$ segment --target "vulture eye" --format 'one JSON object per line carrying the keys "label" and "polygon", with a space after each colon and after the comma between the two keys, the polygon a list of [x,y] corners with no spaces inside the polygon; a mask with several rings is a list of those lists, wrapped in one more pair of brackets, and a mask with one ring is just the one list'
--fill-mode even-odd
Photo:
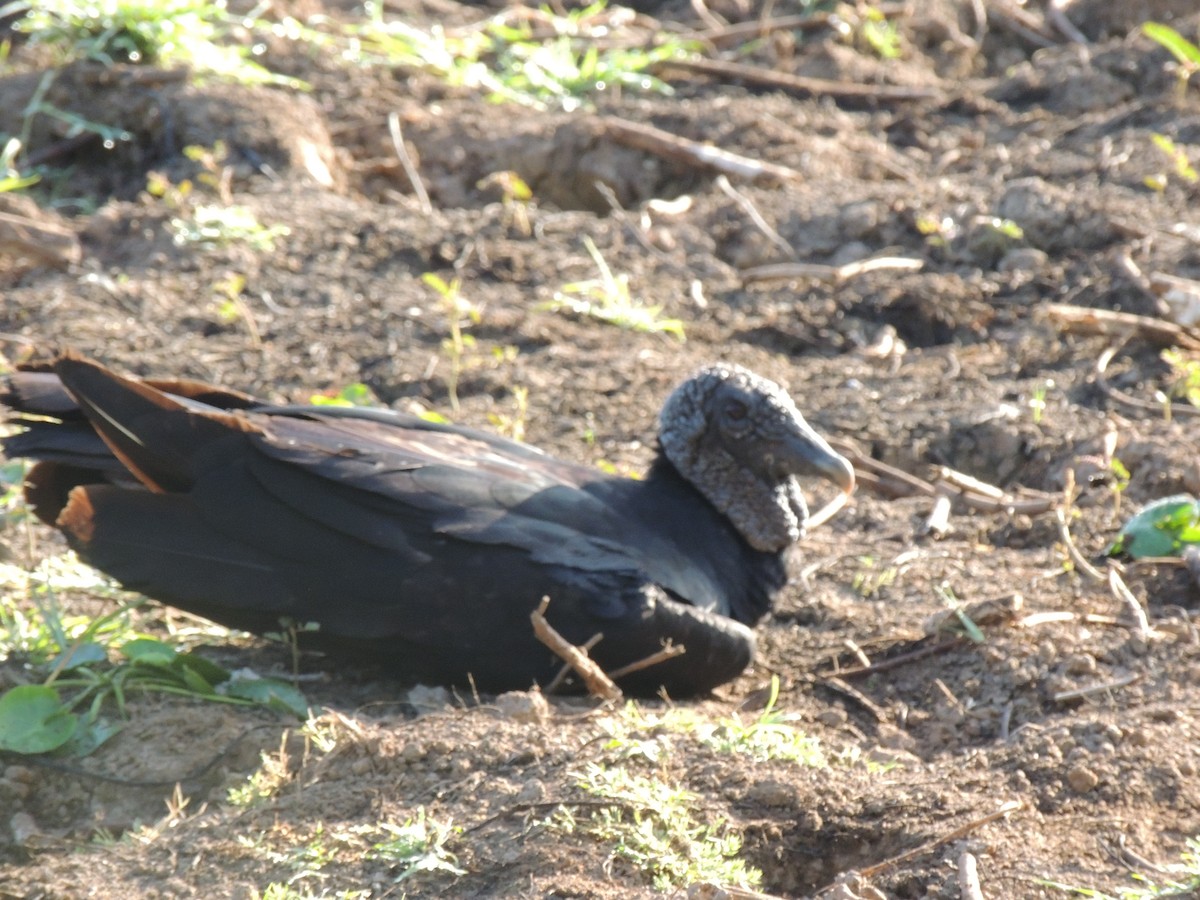
{"label": "vulture eye", "polygon": [[745,419],[748,413],[747,406],[740,401],[735,400],[731,400],[726,403],[724,412],[727,418],[734,421],[740,421]]}

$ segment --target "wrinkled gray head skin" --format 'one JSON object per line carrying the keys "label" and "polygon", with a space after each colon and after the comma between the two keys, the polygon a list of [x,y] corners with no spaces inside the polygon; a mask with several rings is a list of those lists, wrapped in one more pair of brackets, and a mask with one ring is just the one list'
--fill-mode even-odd
{"label": "wrinkled gray head skin", "polygon": [[855,481],[851,464],[838,454],[808,425],[788,394],[777,384],[734,364],[717,364],[703,368],[677,388],[668,398],[660,415],[660,442],[664,453],[677,470],[732,522],[751,547],[764,551],[780,551],[802,538],[808,512],[796,475],[813,475],[828,479],[849,493]]}

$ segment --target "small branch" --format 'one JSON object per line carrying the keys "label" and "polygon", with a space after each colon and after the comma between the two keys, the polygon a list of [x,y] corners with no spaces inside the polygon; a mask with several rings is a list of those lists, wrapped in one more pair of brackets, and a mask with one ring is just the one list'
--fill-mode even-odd
{"label": "small branch", "polygon": [[418,201],[421,212],[427,216],[431,214],[433,209],[429,196],[424,186],[417,168],[408,151],[403,139],[399,116],[395,111],[388,114],[389,131],[396,154],[409,180]]}
{"label": "small branch", "polygon": [[1135,674],[1109,681],[1055,693],[1052,698],[1055,702],[1062,703],[1083,699],[1095,694],[1107,692],[1129,686],[1144,679],[1145,674]]}
{"label": "small branch", "polygon": [[1070,534],[1065,511],[1062,507],[1055,510],[1060,539],[1063,543],[1074,565],[1080,572],[1093,581],[1103,581],[1106,577],[1088,561],[1077,548]]}
{"label": "small branch", "polygon": [[1079,29],[1070,21],[1065,12],[1065,8],[1072,0],[1050,0],[1046,7],[1046,17],[1062,35],[1072,42],[1081,45],[1087,45],[1089,42]]}
{"label": "small branch", "polygon": [[1180,346],[1186,349],[1200,350],[1200,331],[1162,319],[1120,312],[1062,304],[1048,304],[1043,310],[1049,320],[1064,332],[1088,335],[1103,335],[1125,339],[1136,337],[1161,347]]}
{"label": "small branch", "polygon": [[1109,586],[1115,597],[1129,609],[1135,622],[1138,636],[1147,642],[1156,634],[1150,624],[1145,610],[1120,576],[1115,566],[1109,568],[1108,579]]}
{"label": "small branch", "polygon": [[780,263],[757,266],[742,270],[739,274],[744,285],[761,282],[809,279],[827,283],[840,284],[860,275],[879,270],[921,271],[925,264],[923,260],[904,257],[876,257],[839,266],[807,263]]}
{"label": "small branch", "polygon": [[916,649],[860,668],[839,671],[834,674],[820,676],[825,680],[833,678],[847,679],[863,677],[897,668],[919,660],[963,645],[965,639],[956,637],[951,639],[931,644],[927,644]]}
{"label": "small branch", "polygon": [[964,851],[958,859],[958,879],[962,900],[984,900],[979,878],[976,858],[970,852]]}
{"label": "small branch", "polygon": [[1005,817],[1010,813],[1023,808],[1024,804],[1020,801],[1014,800],[1005,803],[995,812],[971,821],[948,833],[911,850],[907,851],[873,866],[865,867],[859,871],[864,878],[873,877],[888,869],[929,853],[966,836],[979,828]]}
{"label": "small branch", "polygon": [[1189,404],[1175,404],[1168,401],[1162,403],[1148,401],[1134,397],[1110,384],[1106,377],[1107,368],[1111,361],[1128,340],[1128,337],[1117,341],[1105,349],[1097,360],[1094,368],[1096,384],[1106,396],[1124,406],[1157,415],[1174,416],[1200,416],[1200,409]]}
{"label": "small branch", "polygon": [[788,257],[795,257],[795,249],[773,228],[768,223],[751,200],[736,190],[724,175],[720,175],[715,180],[716,186],[738,205],[759,231]]}
{"label": "small branch", "polygon": [[590,693],[605,700],[619,700],[622,696],[622,692],[594,661],[590,659],[585,651],[571,644],[550,626],[544,615],[550,601],[549,597],[543,597],[539,607],[530,614],[535,636],[575,670],[583,680]]}
{"label": "small branch", "polygon": [[644,151],[691,168],[716,172],[752,181],[763,181],[769,183],[787,183],[801,180],[802,175],[796,170],[746,157],[711,145],[693,141],[651,126],[610,116],[601,119],[601,128],[604,135],[620,144]]}
{"label": "small branch", "polygon": [[668,642],[662,649],[640,660],[633,662],[615,670],[608,675],[614,681],[622,677],[682,655],[686,652],[686,647],[682,645],[676,645]]}
{"label": "small branch", "polygon": [[650,68],[655,74],[665,78],[672,71],[709,76],[724,81],[737,81],[756,86],[787,91],[804,96],[827,96],[840,100],[864,100],[894,102],[936,99],[942,98],[942,92],[934,88],[866,84],[800,76],[744,64],[718,60],[691,59],[687,60],[666,60]]}
{"label": "small branch", "polygon": [[952,507],[952,495],[942,492],[936,496],[930,513],[920,529],[920,533],[936,538],[943,538],[950,531],[949,519]]}
{"label": "small branch", "polygon": [[970,509],[980,512],[1035,515],[1053,510],[1060,501],[1059,496],[1049,494],[1030,497],[1014,497],[998,488],[951,469],[939,469],[939,481],[934,483],[864,455],[849,441],[835,439],[829,443],[854,465],[861,485],[893,499],[910,496],[925,496],[933,498],[949,493]]}
{"label": "small branch", "polygon": [[[555,694],[572,670],[572,665],[568,662],[564,662],[554,677],[546,686],[544,690],[545,694]],[[603,633],[596,633],[578,648],[587,655],[603,638]]]}
{"label": "small branch", "polygon": [[81,244],[74,232],[65,226],[49,221],[6,212],[0,212],[0,256],[24,257],[39,263],[64,270],[80,262],[82,255]]}
{"label": "small branch", "polygon": [[878,723],[890,722],[891,718],[886,711],[864,694],[840,678],[836,677],[827,677],[822,680],[822,684],[833,691],[846,697],[865,709]]}

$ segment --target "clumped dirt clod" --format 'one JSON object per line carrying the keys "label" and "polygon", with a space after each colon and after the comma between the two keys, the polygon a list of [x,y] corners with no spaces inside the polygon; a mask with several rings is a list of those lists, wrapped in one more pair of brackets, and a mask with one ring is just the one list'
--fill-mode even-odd
{"label": "clumped dirt clod", "polygon": [[[792,583],[760,633],[760,662],[713,698],[692,704],[642,703],[640,713],[536,694],[474,697],[374,680],[372,674],[306,658],[302,686],[322,716],[304,728],[268,713],[164,696],[131,699],[125,730],[85,759],[4,759],[0,782],[0,897],[257,896],[289,881],[296,895],[644,897],[653,878],[598,833],[606,815],[645,815],[635,802],[588,793],[589,766],[628,769],[689,791],[694,822],[742,835],[741,855],[770,895],[810,896],[840,880],[840,897],[959,897],[962,854],[974,856],[984,897],[1067,897],[1047,881],[1119,893],[1135,870],[1159,882],[1200,828],[1200,603],[1194,579],[1172,564],[1135,564],[1123,576],[1152,628],[1144,634],[1106,582],[1082,575],[1050,506],[1003,512],[962,501],[937,467],[965,473],[1019,499],[1075,492],[1065,524],[1078,555],[1093,563],[1138,504],[1199,486],[1196,418],[1161,412],[1176,379],[1154,334],[1095,333],[1066,323],[1052,303],[1163,318],[1171,313],[1169,278],[1200,279],[1199,193],[1151,138],[1160,133],[1200,165],[1200,92],[1137,27],[1157,16],[1194,41],[1200,21],[1192,3],[1063,4],[1087,46],[1019,5],[941,1],[897,16],[902,56],[886,61],[831,28],[773,31],[746,61],[765,69],[849,86],[833,96],[687,70],[670,75],[676,97],[609,92],[573,114],[501,106],[412,69],[355,67],[275,40],[263,61],[313,85],[310,96],[77,65],[47,99],[130,132],[112,150],[39,117],[26,150],[62,173],[41,199],[72,199],[40,224],[68,249],[50,258],[0,245],[0,329],[8,362],[24,358],[25,344],[69,346],[136,373],[197,377],[290,403],[361,381],[387,406],[434,410],[479,427],[523,427],[526,440],[564,457],[634,472],[646,462],[661,399],[698,365],[727,358],[787,385],[810,422],[879,465],[843,513],[800,545]],[[264,226],[287,226],[272,249],[176,242],[177,202],[145,192],[150,171],[245,208]],[[686,342],[547,309],[558,289],[597,276],[584,234],[643,303],[685,323]],[[737,178],[613,138],[615,118],[765,163],[787,177]],[[754,754],[730,736],[762,714],[773,676],[781,683],[775,708],[819,742],[825,766]],[[227,667],[286,673],[291,659],[283,646],[217,635],[206,650]],[[0,75],[0,133],[17,134],[41,72]],[[7,554],[24,565],[63,550],[55,534],[37,527],[0,533]],[[1022,602],[980,623],[983,641],[965,638],[945,610],[1017,594]],[[639,6],[675,31],[711,31],[688,3]],[[409,875],[391,829],[426,829],[425,871]],[[411,14],[415,24],[476,22],[484,9],[442,2]],[[434,209],[422,212],[391,140],[392,112]],[[533,189],[534,202],[515,204],[487,176],[513,170]],[[745,270],[776,263],[809,264],[802,277],[744,277]],[[461,283],[454,306],[420,280],[427,271]],[[349,19],[348,5],[310,0],[292,12]],[[0,665],[0,689],[35,678],[15,657]],[[182,150],[222,141],[227,155],[207,164]],[[712,12],[750,23],[761,10],[712,2]],[[68,592],[65,607],[95,615],[103,603]],[[917,266],[854,268],[875,256],[918,260]],[[949,497],[949,516],[928,528],[939,491]],[[451,347],[451,315],[470,340]]]}

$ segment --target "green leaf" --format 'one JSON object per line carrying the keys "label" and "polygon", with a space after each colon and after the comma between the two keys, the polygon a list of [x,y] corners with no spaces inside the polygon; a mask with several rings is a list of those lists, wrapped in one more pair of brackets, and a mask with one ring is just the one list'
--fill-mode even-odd
{"label": "green leaf", "polygon": [[149,638],[140,638],[126,642],[121,646],[120,650],[123,655],[132,662],[139,664],[168,667],[175,661],[177,654],[176,650],[168,644]]}
{"label": "green leaf", "polygon": [[[180,654],[172,665],[173,669],[180,671],[189,671],[201,678],[210,686],[222,684],[229,680],[231,676],[229,671],[212,661],[193,653]],[[212,693],[211,688],[207,693]]]}
{"label": "green leaf", "polygon": [[10,689],[0,699],[0,749],[25,754],[37,754],[52,751],[64,745],[75,733],[79,718],[64,707],[56,690],[46,685],[25,685]]}
{"label": "green leaf", "polygon": [[1177,556],[1184,545],[1200,543],[1200,501],[1186,494],[1163,498],[1146,505],[1124,525],[1113,542],[1106,551],[1108,555],[1127,554],[1134,558]]}
{"label": "green leaf", "polygon": [[61,753],[74,757],[82,757],[90,754],[122,729],[122,725],[101,720],[94,722],[82,721],[69,741],[58,748]]}
{"label": "green leaf", "polygon": [[57,671],[66,672],[87,665],[107,661],[107,653],[103,645],[95,642],[88,641],[69,647],[53,659],[50,664],[52,668]]}
{"label": "green leaf", "polygon": [[1200,48],[1183,37],[1174,29],[1166,25],[1155,22],[1147,22],[1142,25],[1142,32],[1174,55],[1181,64],[1193,66],[1200,66]]}
{"label": "green leaf", "polygon": [[222,692],[229,696],[252,701],[268,707],[276,711],[293,714],[299,718],[306,718],[308,714],[308,704],[304,694],[288,683],[268,678],[254,678],[235,675],[222,687]]}

